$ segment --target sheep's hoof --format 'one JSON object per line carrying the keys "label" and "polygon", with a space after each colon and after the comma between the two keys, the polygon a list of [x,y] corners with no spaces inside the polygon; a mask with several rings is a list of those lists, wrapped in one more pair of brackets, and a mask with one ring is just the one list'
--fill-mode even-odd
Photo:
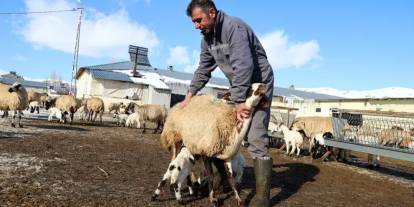
{"label": "sheep's hoof", "polygon": [[15,124],[13,123],[11,123],[11,127],[15,127]]}

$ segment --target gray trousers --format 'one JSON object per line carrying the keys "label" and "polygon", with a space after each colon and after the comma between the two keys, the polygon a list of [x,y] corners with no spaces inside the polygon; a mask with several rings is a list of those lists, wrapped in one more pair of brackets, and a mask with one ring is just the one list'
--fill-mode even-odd
{"label": "gray trousers", "polygon": [[270,119],[270,108],[273,95],[273,78],[266,86],[266,97],[270,103],[267,108],[259,107],[261,106],[256,107],[253,113],[252,121],[247,136],[249,144],[248,150],[250,155],[253,159],[269,156],[269,144],[268,127]]}

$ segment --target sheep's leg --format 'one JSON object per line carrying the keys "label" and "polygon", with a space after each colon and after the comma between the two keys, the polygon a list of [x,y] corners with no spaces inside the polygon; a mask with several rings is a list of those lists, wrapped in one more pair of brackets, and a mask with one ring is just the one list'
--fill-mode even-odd
{"label": "sheep's leg", "polygon": [[141,133],[145,133],[146,129],[146,122],[144,120],[142,126],[143,124],[143,132]]}
{"label": "sheep's leg", "polygon": [[100,123],[102,123],[102,121],[103,111],[104,113],[103,109],[100,113],[99,119],[100,117]]}
{"label": "sheep's leg", "polygon": [[178,183],[174,185],[174,189],[176,200],[180,203],[182,203],[181,190],[182,184],[183,183],[179,182]]}
{"label": "sheep's leg", "polygon": [[301,150],[299,145],[296,146],[297,152],[297,157],[299,157],[300,153]]}
{"label": "sheep's leg", "polygon": [[157,126],[154,130],[153,134],[157,134],[156,133],[160,127],[160,121],[157,121]]}
{"label": "sheep's leg", "polygon": [[94,112],[94,115],[93,122],[97,121],[96,120],[96,118],[98,114],[98,112]]}
{"label": "sheep's leg", "polygon": [[40,108],[38,105],[36,108],[37,114],[39,114]]}
{"label": "sheep's leg", "polygon": [[288,141],[285,142],[286,148],[286,153],[288,156],[289,153],[290,145]]}
{"label": "sheep's leg", "polygon": [[16,111],[15,110],[12,116],[12,121],[11,126],[14,127],[15,127],[15,125],[14,120],[16,115]]}
{"label": "sheep's leg", "polygon": [[18,111],[18,123],[20,128],[24,127],[23,126],[21,123],[21,116],[22,112],[20,111]]}
{"label": "sheep's leg", "polygon": [[240,206],[242,202],[242,201],[239,195],[237,190],[236,185],[233,178],[233,173],[231,163],[231,161],[227,161],[225,162],[225,166],[227,177],[228,183],[229,183],[235,195],[235,197],[237,201],[238,206]]}
{"label": "sheep's leg", "polygon": [[296,143],[291,143],[292,147],[291,152],[288,154],[290,155],[294,154],[296,147]]}
{"label": "sheep's leg", "polygon": [[213,188],[214,176],[212,167],[210,158],[207,157],[203,157],[203,161],[207,175],[208,179],[209,189],[209,200],[214,206],[218,206],[218,199],[216,198],[215,197],[214,189]]}
{"label": "sheep's leg", "polygon": [[171,175],[169,170],[167,170],[167,171],[164,175],[162,181],[158,183],[157,188],[154,193],[151,197],[152,202],[153,201],[159,196],[161,192],[161,189],[164,185],[165,187],[166,182],[167,182]]}
{"label": "sheep's leg", "polygon": [[70,125],[72,125],[74,117],[74,113],[72,112],[70,112]]}

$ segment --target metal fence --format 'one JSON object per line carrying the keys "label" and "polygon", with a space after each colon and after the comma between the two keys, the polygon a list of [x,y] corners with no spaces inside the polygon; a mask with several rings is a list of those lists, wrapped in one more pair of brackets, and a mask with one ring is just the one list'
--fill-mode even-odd
{"label": "metal fence", "polygon": [[354,151],[359,151],[382,156],[386,156],[404,160],[414,161],[414,114],[385,112],[359,111],[342,110],[333,112],[332,119],[334,138],[326,141],[326,145]]}

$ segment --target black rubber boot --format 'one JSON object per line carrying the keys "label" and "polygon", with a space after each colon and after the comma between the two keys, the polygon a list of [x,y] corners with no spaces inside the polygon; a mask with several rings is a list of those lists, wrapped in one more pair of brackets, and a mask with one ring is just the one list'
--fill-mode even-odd
{"label": "black rubber boot", "polygon": [[264,157],[262,158],[256,158],[254,161],[254,168],[256,184],[256,194],[251,205],[249,206],[258,207],[266,207],[270,206],[269,197],[270,197],[270,193],[271,177],[273,161],[271,157]]}

